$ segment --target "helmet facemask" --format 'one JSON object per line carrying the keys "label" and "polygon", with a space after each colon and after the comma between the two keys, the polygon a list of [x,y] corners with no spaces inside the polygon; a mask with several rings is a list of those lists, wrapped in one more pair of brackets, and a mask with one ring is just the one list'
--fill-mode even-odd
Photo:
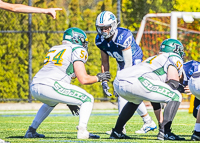
{"label": "helmet facemask", "polygon": [[[117,30],[117,26],[116,22],[114,22],[108,26],[96,26],[98,34],[103,36],[105,39],[109,38],[113,35],[114,35],[116,28]],[[110,31],[107,33],[108,32],[103,32],[103,28],[102,30],[103,27],[110,27]]]}
{"label": "helmet facemask", "polygon": [[79,38],[82,43],[82,45],[87,51],[88,49],[88,38],[81,37]]}

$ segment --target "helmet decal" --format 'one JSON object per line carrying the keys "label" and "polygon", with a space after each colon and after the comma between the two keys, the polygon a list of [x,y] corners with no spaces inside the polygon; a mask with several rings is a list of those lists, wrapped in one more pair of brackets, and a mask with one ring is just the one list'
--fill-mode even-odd
{"label": "helmet decal", "polygon": [[110,19],[115,20],[115,18],[114,14],[111,14],[109,19],[110,21]]}
{"label": "helmet decal", "polygon": [[65,39],[69,39],[69,41],[72,37],[69,35],[65,35]]}
{"label": "helmet decal", "polygon": [[179,47],[181,46],[177,44],[173,44],[175,45],[175,49],[173,51],[176,53],[180,52],[179,51]]}
{"label": "helmet decal", "polygon": [[105,11],[101,13],[100,19],[100,23],[103,23],[103,18],[106,11]]}

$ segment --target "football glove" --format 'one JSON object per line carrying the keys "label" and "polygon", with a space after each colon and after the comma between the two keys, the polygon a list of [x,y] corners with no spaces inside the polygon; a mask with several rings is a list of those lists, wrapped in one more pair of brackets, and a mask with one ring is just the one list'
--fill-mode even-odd
{"label": "football glove", "polygon": [[69,108],[73,116],[78,116],[79,114],[80,108],[76,105],[68,105],[67,103],[67,105]]}
{"label": "football glove", "polygon": [[177,89],[180,93],[184,93],[185,91],[184,87],[185,89],[185,86],[179,83],[179,87]]}
{"label": "football glove", "polygon": [[105,81],[109,81],[111,78],[110,72],[108,71],[107,71],[103,73],[99,73],[97,74],[98,80],[98,82]]}
{"label": "football glove", "polygon": [[103,89],[104,93],[108,96],[112,96],[112,95],[109,91],[108,93],[109,88],[107,82],[108,81],[103,81],[102,84]]}
{"label": "football glove", "polygon": [[112,93],[116,96],[114,97],[119,97],[119,96],[115,90],[114,89],[114,93]]}

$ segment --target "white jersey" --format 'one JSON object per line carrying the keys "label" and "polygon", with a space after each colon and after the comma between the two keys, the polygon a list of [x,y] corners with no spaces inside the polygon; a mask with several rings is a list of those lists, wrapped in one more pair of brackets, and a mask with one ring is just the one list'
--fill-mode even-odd
{"label": "white jersey", "polygon": [[142,77],[151,79],[155,80],[159,80],[163,82],[166,82],[167,80],[167,72],[168,68],[170,65],[174,66],[177,70],[179,74],[179,77],[182,73],[183,69],[183,61],[181,57],[177,54],[173,53],[161,53],[161,54],[150,57],[141,63],[140,63],[137,65],[132,66],[122,70],[123,71],[118,71],[117,75],[117,79],[120,80],[126,80],[131,82],[131,77],[138,77],[142,76]]}
{"label": "white jersey", "polygon": [[71,81],[71,79],[76,77],[74,71],[73,67],[73,63],[76,61],[81,61],[85,64],[88,58],[88,54],[87,50],[83,47],[82,46],[69,43],[66,44],[60,45],[52,47],[49,51],[44,61],[44,65],[36,75],[34,76],[32,84],[39,83],[40,83],[52,86],[53,85],[55,81],[60,81],[68,83],[72,82]]}

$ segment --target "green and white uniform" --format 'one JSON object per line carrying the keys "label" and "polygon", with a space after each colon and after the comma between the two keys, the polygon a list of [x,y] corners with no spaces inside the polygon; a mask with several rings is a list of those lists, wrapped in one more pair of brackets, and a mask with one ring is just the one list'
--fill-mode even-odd
{"label": "green and white uniform", "polygon": [[181,57],[177,54],[175,53],[163,53],[158,55],[150,57],[141,63],[137,65],[118,71],[116,78],[114,81],[114,87],[117,93],[124,98],[130,102],[132,102],[136,104],[140,104],[143,100],[147,100],[153,102],[162,102],[177,101],[181,102],[182,98],[182,95],[177,90],[173,90],[170,86],[165,83],[167,80],[167,72],[168,68],[170,65],[174,66],[177,70],[179,74],[179,76],[182,74],[183,70],[183,61]]}
{"label": "green and white uniform", "polygon": [[77,86],[70,84],[71,83],[71,79],[75,78],[75,74],[73,68],[73,63],[76,61],[81,61],[85,64],[88,58],[88,53],[86,49],[80,45],[70,44],[72,43],[67,43],[62,45],[52,47],[49,51],[44,61],[44,66],[40,70],[34,77],[32,82],[31,89],[32,95],[37,99],[44,103],[48,104],[50,106],[54,106],[58,103],[63,103],[75,105],[80,105],[85,102],[92,102],[93,104],[94,99],[92,95],[91,95],[81,88]]}

